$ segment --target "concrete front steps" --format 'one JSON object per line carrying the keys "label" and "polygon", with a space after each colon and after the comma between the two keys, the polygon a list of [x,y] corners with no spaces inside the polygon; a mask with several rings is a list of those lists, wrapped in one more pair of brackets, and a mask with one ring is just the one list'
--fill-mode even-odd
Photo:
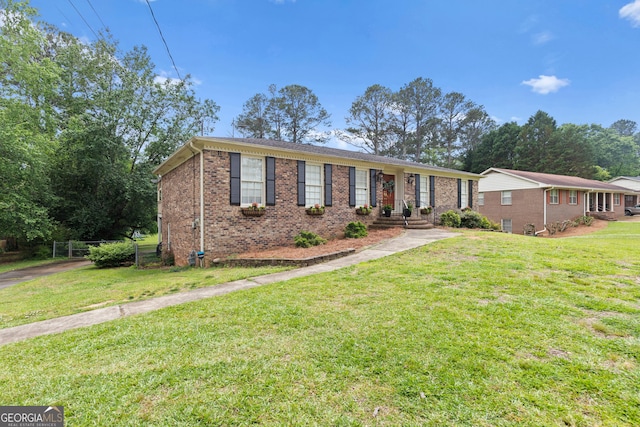
{"label": "concrete front steps", "polygon": [[[371,228],[387,228],[400,227],[405,228],[404,218],[400,214],[396,215],[392,214],[391,217],[380,216],[372,223]],[[420,218],[422,216],[418,215],[407,218],[408,225],[406,227],[408,229],[430,229],[434,228],[434,225],[426,219]]]}

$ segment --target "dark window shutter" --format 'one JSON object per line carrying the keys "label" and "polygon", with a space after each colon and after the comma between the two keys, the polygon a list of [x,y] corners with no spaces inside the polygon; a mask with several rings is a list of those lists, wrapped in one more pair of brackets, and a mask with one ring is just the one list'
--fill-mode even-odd
{"label": "dark window shutter", "polygon": [[332,164],[324,164],[324,177],[325,183],[324,192],[325,190],[324,198],[325,206],[332,206]]}
{"label": "dark window shutter", "polygon": [[266,157],[266,205],[270,206],[274,206],[276,203],[275,180],[276,175],[275,166],[275,157]]}
{"label": "dark window shutter", "polygon": [[241,197],[241,157],[240,153],[230,153],[230,205],[240,205]]}
{"label": "dark window shutter", "polygon": [[376,179],[377,173],[375,169],[370,169],[370,204],[373,208],[377,206],[377,188],[376,183],[377,185]]}
{"label": "dark window shutter", "polygon": [[297,161],[297,182],[298,202],[298,206],[306,206],[305,181],[305,161]]}
{"label": "dark window shutter", "polygon": [[430,176],[429,179],[429,183],[430,187],[429,191],[430,201],[430,206],[434,207],[434,209],[436,205],[435,192],[435,176]]}
{"label": "dark window shutter", "polygon": [[469,180],[468,183],[468,204],[469,208],[473,208],[473,180]]}
{"label": "dark window shutter", "polygon": [[462,191],[461,187],[462,185],[462,181],[459,177],[457,180],[457,190],[458,188],[457,195],[457,207],[460,208],[461,208],[462,204]]}
{"label": "dark window shutter", "polygon": [[355,203],[356,197],[356,171],[355,167],[349,167],[349,206],[355,206],[356,202]]}
{"label": "dark window shutter", "polygon": [[420,183],[420,174],[415,174],[415,198],[416,208],[417,208],[421,207],[420,194],[421,190]]}

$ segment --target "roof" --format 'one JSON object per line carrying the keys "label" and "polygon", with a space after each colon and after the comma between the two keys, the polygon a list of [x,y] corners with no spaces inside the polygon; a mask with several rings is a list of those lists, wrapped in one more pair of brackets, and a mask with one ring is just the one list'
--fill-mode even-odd
{"label": "roof", "polygon": [[606,190],[620,192],[630,192],[626,188],[600,181],[571,176],[559,175],[543,173],[497,168],[491,168],[481,173],[485,176],[493,172],[501,173],[526,180],[538,184],[541,188],[550,187],[586,190]]}
{"label": "roof", "polygon": [[640,182],[640,176],[636,177],[626,176],[619,176],[606,181],[608,182],[612,182],[623,179],[627,180]]}
{"label": "roof", "polygon": [[153,172],[160,175],[166,173],[193,156],[200,149],[213,149],[218,150],[222,148],[226,151],[242,151],[257,149],[290,157],[312,156],[339,160],[342,164],[346,161],[363,162],[380,169],[386,165],[401,167],[408,172],[418,173],[422,171],[439,175],[463,177],[473,179],[483,178],[478,174],[398,159],[353,151],[308,144],[299,144],[282,141],[262,139],[242,138],[207,137],[196,136],[192,138],[174,153]]}

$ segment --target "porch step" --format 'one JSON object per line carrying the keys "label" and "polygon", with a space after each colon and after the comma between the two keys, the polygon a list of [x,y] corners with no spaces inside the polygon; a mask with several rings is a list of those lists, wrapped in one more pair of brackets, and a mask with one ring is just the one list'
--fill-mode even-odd
{"label": "porch step", "polygon": [[[400,215],[393,215],[389,217],[380,216],[372,223],[371,228],[382,228],[405,227],[404,218]],[[427,220],[423,219],[419,217],[411,217],[407,218],[408,226],[407,224],[406,228],[411,229],[430,229],[435,226]]]}
{"label": "porch step", "polygon": [[605,220],[610,221],[616,221],[617,219],[616,214],[613,212],[589,212],[588,215],[597,219]]}

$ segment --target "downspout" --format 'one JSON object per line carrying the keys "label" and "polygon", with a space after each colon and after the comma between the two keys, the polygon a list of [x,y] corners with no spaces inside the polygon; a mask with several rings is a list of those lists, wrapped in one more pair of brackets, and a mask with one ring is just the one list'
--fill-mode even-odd
{"label": "downspout", "polygon": [[204,251],[204,184],[204,166],[203,151],[200,149],[194,146],[192,139],[189,143],[191,148],[200,154],[200,217],[199,221],[200,233],[200,251]]}
{"label": "downspout", "polygon": [[545,189],[543,193],[543,229],[534,233],[536,237],[537,235],[547,231],[546,227],[547,219],[547,193],[550,189]]}

